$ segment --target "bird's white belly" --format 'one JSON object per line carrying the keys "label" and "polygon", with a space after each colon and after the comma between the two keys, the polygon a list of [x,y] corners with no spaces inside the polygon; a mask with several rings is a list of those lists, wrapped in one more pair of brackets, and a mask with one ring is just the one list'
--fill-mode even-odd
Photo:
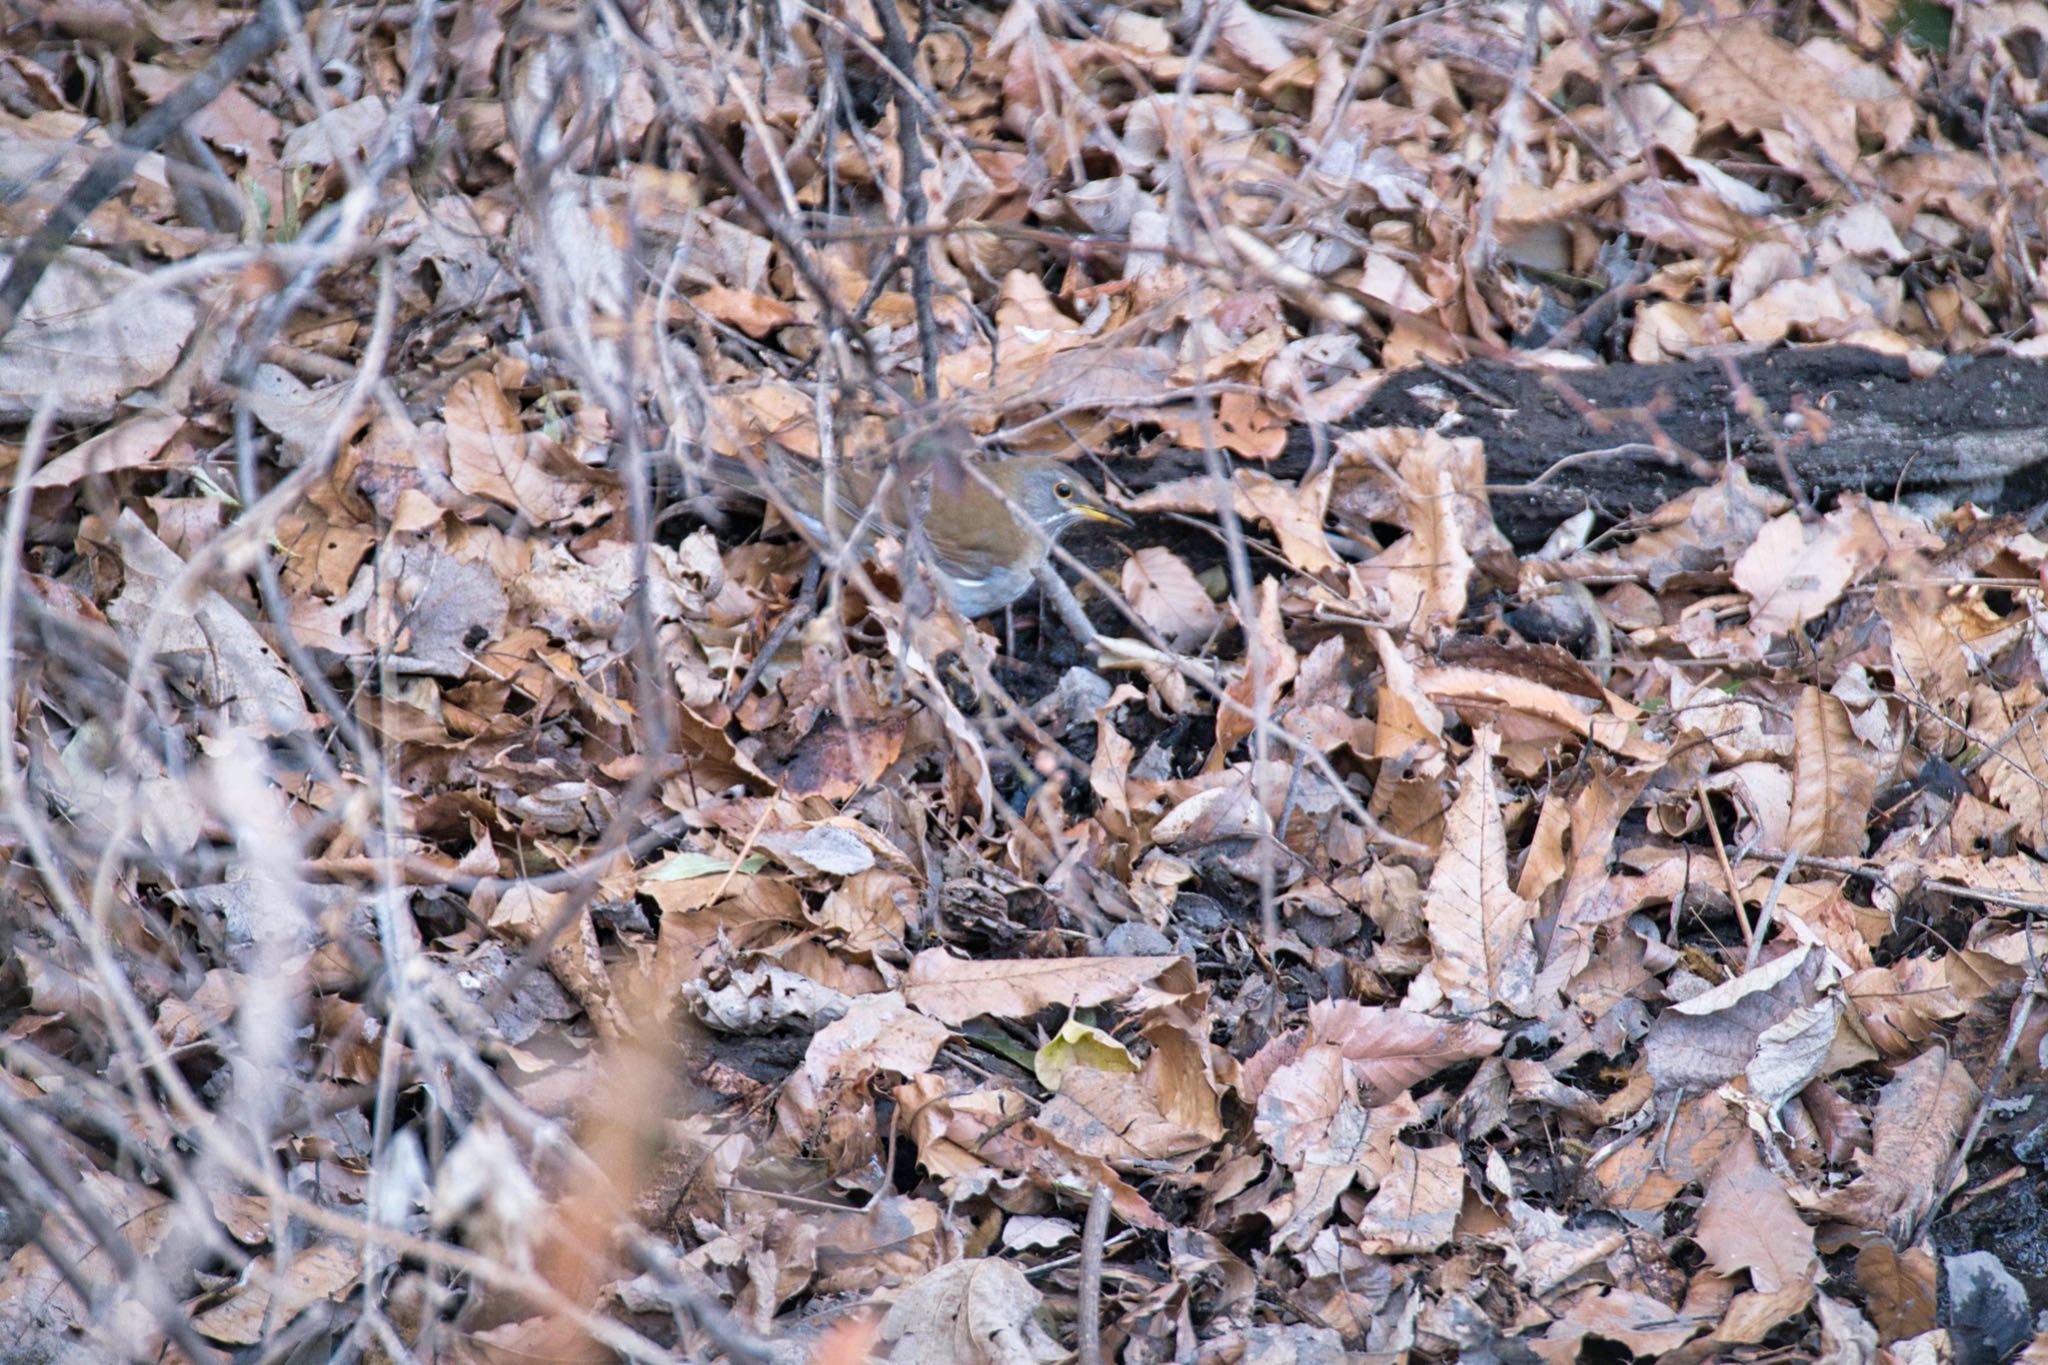
{"label": "bird's white belly", "polygon": [[1035,576],[1029,568],[1000,568],[979,577],[954,577],[935,575],[935,580],[947,587],[952,604],[965,617],[973,619],[988,615],[1012,603],[1032,585]]}

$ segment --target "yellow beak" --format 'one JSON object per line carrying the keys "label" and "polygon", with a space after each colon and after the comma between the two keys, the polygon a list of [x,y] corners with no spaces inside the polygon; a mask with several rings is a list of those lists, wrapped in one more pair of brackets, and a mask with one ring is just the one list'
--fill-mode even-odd
{"label": "yellow beak", "polygon": [[1131,529],[1135,524],[1132,518],[1120,510],[1109,505],[1092,503],[1077,503],[1074,509],[1076,514],[1086,519]]}

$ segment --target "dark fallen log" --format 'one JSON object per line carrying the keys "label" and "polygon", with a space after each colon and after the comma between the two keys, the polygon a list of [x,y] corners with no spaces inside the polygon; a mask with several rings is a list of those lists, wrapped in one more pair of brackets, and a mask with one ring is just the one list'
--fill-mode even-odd
{"label": "dark fallen log", "polygon": [[[1773,351],[1741,358],[1557,373],[1493,364],[1406,371],[1389,379],[1358,419],[1357,425],[1431,425],[1453,407],[1461,420],[1446,432],[1484,439],[1497,520],[1517,545],[1538,544],[1558,521],[1589,505],[1612,518],[1657,507],[1732,456],[1756,479],[1789,492],[1787,470],[1818,506],[1849,489],[1884,498],[1905,495],[1967,496],[2005,510],[2025,510],[2048,495],[2048,365],[2004,356],[1954,361],[1935,376],[1914,379],[1903,361],[1858,348],[1829,347]],[[1561,466],[1562,457],[1607,450]]]}
{"label": "dark fallen log", "polygon": [[[1412,369],[1393,374],[1348,426],[1441,426],[1445,433],[1484,440],[1497,520],[1518,547],[1538,545],[1557,522],[1590,505],[1610,520],[1654,508],[1735,457],[1755,479],[1787,491],[1787,470],[1818,507],[1847,489],[1887,498],[1902,495],[1966,496],[2002,510],[2028,510],[2048,497],[2048,364],[2009,357],[1956,360],[1931,378],[1913,378],[1903,361],[1858,348],[1817,347],[1670,364],[1556,372],[1494,363]],[[1309,463],[1310,434],[1299,430],[1271,471],[1280,478],[1298,475]],[[1199,469],[1197,454],[1187,470],[1151,469],[1144,483]],[[1740,404],[1738,383],[1750,392]]]}

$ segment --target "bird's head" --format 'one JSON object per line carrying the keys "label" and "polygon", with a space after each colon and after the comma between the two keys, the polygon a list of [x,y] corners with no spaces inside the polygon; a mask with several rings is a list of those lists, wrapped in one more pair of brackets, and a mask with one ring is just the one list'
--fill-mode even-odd
{"label": "bird's head", "polygon": [[996,485],[1009,505],[1052,538],[1078,522],[1093,521],[1128,527],[1134,524],[1129,516],[1105,501],[1102,495],[1071,467],[1056,460],[1040,457],[1016,457],[987,464],[980,471]]}

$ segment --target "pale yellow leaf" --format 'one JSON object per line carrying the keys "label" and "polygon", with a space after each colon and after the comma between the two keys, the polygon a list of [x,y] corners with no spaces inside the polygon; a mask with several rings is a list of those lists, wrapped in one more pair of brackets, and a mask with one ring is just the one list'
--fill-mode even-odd
{"label": "pale yellow leaf", "polygon": [[1136,1073],[1140,1064],[1120,1041],[1102,1030],[1070,1018],[1053,1038],[1041,1046],[1034,1055],[1033,1068],[1038,1081],[1049,1091],[1057,1092],[1068,1073],[1078,1068],[1117,1073]]}

